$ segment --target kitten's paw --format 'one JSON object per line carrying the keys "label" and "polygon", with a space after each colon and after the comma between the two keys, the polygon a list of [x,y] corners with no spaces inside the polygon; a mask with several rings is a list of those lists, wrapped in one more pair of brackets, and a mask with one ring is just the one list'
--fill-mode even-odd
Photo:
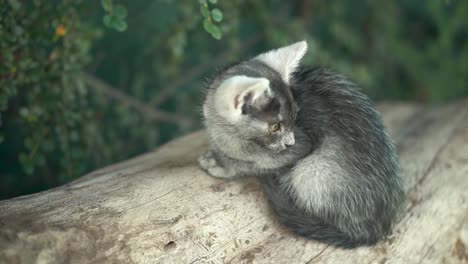
{"label": "kitten's paw", "polygon": [[217,161],[214,156],[212,151],[207,151],[202,155],[198,158],[198,162],[201,167],[202,168],[210,174],[211,176],[219,178],[231,178],[231,174],[230,176],[226,169],[219,165]]}
{"label": "kitten's paw", "polygon": [[216,166],[217,163],[216,159],[215,159],[212,151],[209,150],[204,153],[198,158],[198,162],[201,167],[206,170],[211,167]]}

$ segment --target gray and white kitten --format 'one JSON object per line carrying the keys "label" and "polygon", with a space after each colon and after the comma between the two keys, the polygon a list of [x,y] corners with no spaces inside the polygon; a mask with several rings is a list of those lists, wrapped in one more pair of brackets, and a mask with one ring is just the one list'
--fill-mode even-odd
{"label": "gray and white kitten", "polygon": [[303,41],[289,46],[267,52],[249,60],[227,67],[214,76],[209,85],[203,107],[206,128],[210,139],[210,149],[199,158],[199,165],[214,177],[231,179],[235,177],[254,175],[258,177],[274,211],[282,223],[297,233],[307,238],[321,241],[345,248],[374,244],[388,234],[404,201],[404,194],[396,151],[382,123],[381,119],[368,98],[351,82],[343,76],[323,68],[298,67],[307,49],[307,43]]}

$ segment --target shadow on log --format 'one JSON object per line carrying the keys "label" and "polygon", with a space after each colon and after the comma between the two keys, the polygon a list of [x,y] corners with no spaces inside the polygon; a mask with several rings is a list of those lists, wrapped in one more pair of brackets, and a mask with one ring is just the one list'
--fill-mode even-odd
{"label": "shadow on log", "polygon": [[196,158],[207,148],[207,138],[201,131],[171,142],[145,155],[91,173],[69,184],[43,192],[0,202],[0,263],[100,263],[104,262],[135,263],[384,263],[468,263],[468,101],[461,101],[444,106],[428,108],[420,105],[397,103],[386,103],[378,105],[385,122],[397,144],[400,156],[403,176],[406,180],[409,199],[404,217],[396,227],[392,236],[373,247],[353,250],[342,250],[316,242],[305,240],[290,233],[279,225],[271,214],[256,179],[248,178],[229,182],[209,177],[197,167]]}

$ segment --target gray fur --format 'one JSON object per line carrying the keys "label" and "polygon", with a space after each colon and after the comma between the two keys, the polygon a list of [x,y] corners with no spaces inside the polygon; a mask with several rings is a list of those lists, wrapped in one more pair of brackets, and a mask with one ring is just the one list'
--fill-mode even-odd
{"label": "gray fur", "polygon": [[[281,222],[302,236],[346,248],[373,244],[387,235],[396,219],[404,201],[404,195],[398,160],[395,149],[383,125],[379,115],[368,98],[351,82],[343,76],[323,68],[292,68],[289,74],[279,73],[257,58],[228,67],[213,77],[208,87],[204,107],[205,124],[210,138],[210,150],[199,158],[200,166],[213,176],[221,178],[232,178],[251,175],[258,176],[273,209]],[[222,117],[214,106],[216,101],[226,99],[215,97],[216,91],[223,82],[234,76],[262,77],[268,79],[272,94],[266,94],[251,103],[246,96],[241,118],[233,123]],[[281,122],[282,131],[274,134],[264,129],[276,122]],[[293,145],[287,145],[287,135],[294,135]],[[230,99],[223,103],[229,104],[234,102]],[[287,83],[284,76],[291,76]]]}

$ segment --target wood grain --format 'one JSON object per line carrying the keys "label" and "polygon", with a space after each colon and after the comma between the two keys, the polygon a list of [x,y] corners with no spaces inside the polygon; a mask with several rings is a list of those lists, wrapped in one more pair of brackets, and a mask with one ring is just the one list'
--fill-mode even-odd
{"label": "wood grain", "polygon": [[211,178],[198,168],[195,158],[207,148],[205,132],[198,132],[176,140],[145,155],[91,173],[69,184],[40,193],[0,202],[0,263],[253,263],[468,263],[468,101],[461,101],[442,106],[433,107],[404,103],[385,103],[378,105],[391,134],[397,144],[409,198],[405,213],[390,238],[370,248],[366,247],[353,250],[342,250],[293,235],[276,222],[255,179],[249,178],[233,181],[225,181]]}

